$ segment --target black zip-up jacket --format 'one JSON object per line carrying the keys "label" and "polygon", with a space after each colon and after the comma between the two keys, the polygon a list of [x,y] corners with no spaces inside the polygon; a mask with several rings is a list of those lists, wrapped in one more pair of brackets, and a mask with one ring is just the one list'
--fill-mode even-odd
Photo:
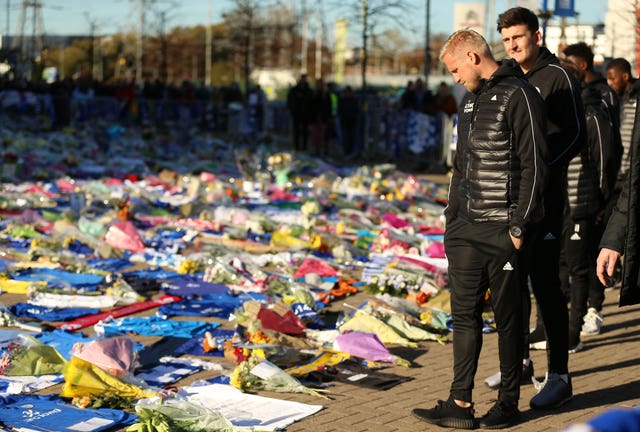
{"label": "black zip-up jacket", "polygon": [[620,102],[619,98],[615,91],[609,86],[605,77],[599,73],[595,73],[594,79],[585,84],[589,87],[597,90],[606,106],[613,124],[617,128],[619,128]]}
{"label": "black zip-up jacket", "polygon": [[480,89],[473,94],[468,93],[462,101],[459,112],[457,149],[449,194],[449,204],[445,212],[448,221],[460,216],[471,223],[503,223],[507,225],[519,225],[525,228],[542,217],[542,195],[546,179],[547,167],[544,161],[548,156],[544,104],[537,91],[526,81],[519,66],[513,60],[505,60],[491,77],[482,83]]}
{"label": "black zip-up jacket", "polygon": [[[622,268],[622,285],[620,291],[619,302],[620,306],[640,304],[640,127],[634,127],[631,142],[631,162],[628,173],[625,179],[623,188],[610,217],[600,243],[601,248],[605,247],[619,252],[624,255],[624,262]],[[640,126],[640,110],[636,110],[634,123]],[[640,94],[636,94],[639,99]]]}
{"label": "black zip-up jacket", "polygon": [[[580,87],[574,77],[560,65],[558,58],[545,47],[541,47],[539,55],[533,67],[525,74],[525,78],[537,89],[545,102],[547,114],[547,141],[551,158],[547,162],[551,169],[556,172],[562,172],[569,162],[586,145],[586,133],[584,109],[580,95]],[[551,184],[552,189],[558,186]]]}
{"label": "black zip-up jacket", "polygon": [[602,100],[601,93],[593,87],[586,85],[581,92],[586,115],[587,137],[587,146],[583,148],[579,154],[572,159],[569,165],[567,177],[568,207],[571,216],[575,219],[594,217],[604,206],[609,197],[617,179],[617,163],[616,150],[614,146],[615,138],[614,129],[606,106]]}

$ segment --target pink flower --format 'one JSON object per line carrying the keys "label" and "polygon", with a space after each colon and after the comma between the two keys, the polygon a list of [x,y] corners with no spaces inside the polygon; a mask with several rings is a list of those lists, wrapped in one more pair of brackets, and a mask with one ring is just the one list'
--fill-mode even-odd
{"label": "pink flower", "polygon": [[9,355],[5,352],[3,352],[2,356],[0,359],[0,375],[4,375],[4,373],[6,369],[10,364],[10,359]]}

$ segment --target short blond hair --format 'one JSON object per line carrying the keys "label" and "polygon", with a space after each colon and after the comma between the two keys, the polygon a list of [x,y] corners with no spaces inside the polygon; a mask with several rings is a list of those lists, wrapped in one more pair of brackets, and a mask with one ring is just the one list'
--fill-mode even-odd
{"label": "short blond hair", "polygon": [[476,50],[481,55],[493,59],[493,55],[488,44],[481,34],[471,29],[463,29],[455,32],[448,37],[441,49],[439,57],[440,61],[442,61],[445,55],[449,53],[454,52],[463,46],[469,48]]}

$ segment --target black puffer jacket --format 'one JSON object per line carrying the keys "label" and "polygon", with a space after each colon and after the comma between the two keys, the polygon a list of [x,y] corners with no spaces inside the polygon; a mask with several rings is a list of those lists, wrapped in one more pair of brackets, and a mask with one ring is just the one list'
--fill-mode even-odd
{"label": "black puffer jacket", "polygon": [[524,80],[519,66],[513,60],[505,60],[489,80],[484,81],[477,93],[465,95],[459,111],[457,151],[449,195],[449,206],[444,212],[449,221],[459,216],[472,223],[484,222],[526,226],[542,217],[542,198],[547,170],[544,160],[548,158],[544,107],[541,97],[532,86]]}
{"label": "black puffer jacket", "polygon": [[569,212],[574,219],[587,218],[592,217],[602,210],[609,196],[617,178],[617,153],[615,147],[615,132],[606,106],[603,102],[599,91],[589,85],[582,89],[582,100],[585,108],[587,132],[587,146],[576,156],[570,162],[567,175]]}
{"label": "black puffer jacket", "polygon": [[[610,217],[607,226],[600,243],[600,247],[605,247],[624,254],[624,261],[622,275],[622,284],[619,302],[620,306],[640,304],[640,228],[639,224],[640,218],[640,126],[640,112],[636,109],[635,118],[635,126],[632,133],[631,146],[630,167],[621,193]],[[640,94],[636,94],[639,100]]]}

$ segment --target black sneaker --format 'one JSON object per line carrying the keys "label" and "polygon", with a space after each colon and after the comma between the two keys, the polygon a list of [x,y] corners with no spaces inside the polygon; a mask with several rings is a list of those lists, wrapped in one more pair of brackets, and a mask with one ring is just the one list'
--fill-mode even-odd
{"label": "black sneaker", "polygon": [[503,429],[514,425],[519,419],[520,413],[516,405],[511,406],[501,401],[497,401],[493,407],[479,420],[479,427],[482,429]]}
{"label": "black sneaker", "polygon": [[412,410],[412,415],[428,423],[440,426],[461,429],[475,429],[476,425],[474,414],[473,404],[469,407],[465,408],[458,406],[451,396],[447,401],[439,400],[434,408],[430,409],[423,409],[417,408]]}

